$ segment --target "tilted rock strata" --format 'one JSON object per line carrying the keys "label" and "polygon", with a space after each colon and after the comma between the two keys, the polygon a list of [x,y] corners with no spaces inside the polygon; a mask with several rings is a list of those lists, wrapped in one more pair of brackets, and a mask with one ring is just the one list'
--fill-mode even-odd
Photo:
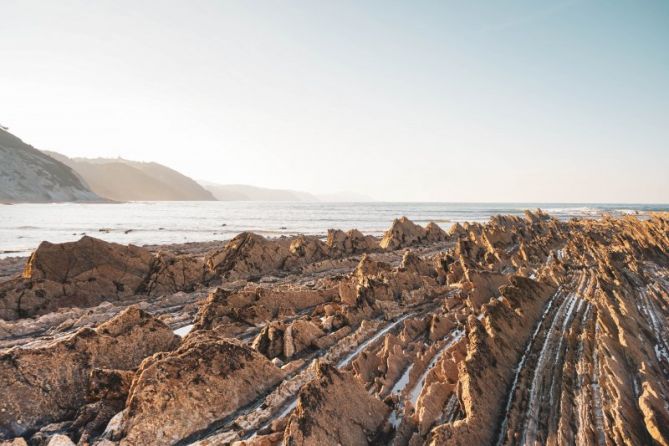
{"label": "tilted rock strata", "polygon": [[128,400],[122,445],[170,445],[199,431],[207,428],[210,424],[252,401],[268,388],[281,380],[283,373],[265,357],[239,342],[205,333],[199,333],[191,335],[176,351],[155,355],[143,363],[132,386]]}
{"label": "tilted rock strata", "polygon": [[298,271],[307,265],[326,259],[334,259],[357,254],[376,252],[382,250],[393,250],[428,243],[444,242],[449,239],[448,235],[434,223],[430,223],[424,228],[404,217],[395,221],[380,242],[372,236],[366,236],[356,230],[345,232],[338,230],[329,230],[325,242],[315,237],[300,236],[293,238],[282,238],[270,240],[254,233],[244,232],[232,239],[223,249],[209,253],[206,260],[207,266],[229,280],[256,278],[277,271]]}
{"label": "tilted rock strata", "polygon": [[495,426],[502,413],[505,401],[506,389],[512,385],[515,366],[521,360],[524,346],[530,339],[535,322],[540,316],[549,299],[556,290],[552,286],[540,284],[528,279],[514,277],[509,284],[501,289],[502,299],[493,301],[485,308],[481,321],[471,315],[467,321],[467,356],[458,366],[459,393],[458,397],[464,413],[464,419],[451,425],[440,426],[433,432],[431,441],[434,445],[447,443],[456,445],[491,444],[493,440],[491,426]]}
{"label": "tilted rock strata", "polygon": [[323,365],[318,369],[315,379],[303,387],[299,394],[296,411],[291,417],[285,430],[284,444],[291,446],[314,446],[328,444],[367,444],[374,439],[377,430],[391,410],[375,397],[368,395],[361,383],[348,374],[337,371],[333,366]]}
{"label": "tilted rock strata", "polygon": [[184,256],[154,255],[147,250],[131,245],[125,246],[85,236],[78,241],[59,244],[43,242],[28,260],[21,278],[14,279],[0,284],[0,319],[10,320],[45,314],[63,307],[91,307],[106,301],[122,301],[138,294],[152,294],[191,290],[211,277],[201,261]]}
{"label": "tilted rock strata", "polygon": [[134,370],[93,369],[90,374],[89,386],[86,397],[88,404],[79,408],[72,424],[68,426],[68,431],[73,440],[85,444],[102,433],[112,418],[124,409],[130,386],[135,374]]}
{"label": "tilted rock strata", "polygon": [[0,316],[4,319],[13,319],[47,313],[63,306],[92,306],[102,301],[104,295],[108,299],[122,299],[138,292],[150,272],[151,262],[151,254],[141,248],[108,243],[89,237],[84,237],[77,242],[58,244],[43,242],[30,258],[24,270],[23,277],[7,284],[0,284]]}
{"label": "tilted rock strata", "polygon": [[118,316],[94,329],[82,329],[72,336],[55,344],[31,349],[16,348],[0,354],[0,386],[3,390],[3,397],[0,403],[0,438],[11,438],[34,430],[51,422],[63,420],[73,416],[77,410],[85,404],[93,370],[97,368],[128,370],[136,369],[144,358],[156,352],[170,350],[176,346],[178,339],[169,328],[148,314],[134,308],[130,308]]}
{"label": "tilted rock strata", "polygon": [[[205,270],[224,279],[201,304],[192,329],[177,350],[150,356],[133,375],[128,400],[120,403],[126,387],[100,380],[66,425],[44,426],[39,438],[50,438],[65,431],[72,440],[116,444],[274,445],[281,444],[387,444],[391,445],[558,444],[667,444],[669,356],[669,216],[661,214],[645,219],[634,218],[558,221],[539,211],[519,216],[496,216],[486,223],[454,225],[447,233],[432,224],[424,228],[399,218],[380,242],[353,231],[331,231],[326,242],[309,236],[270,240],[244,233],[222,251],[210,253]],[[159,286],[174,286],[179,271],[192,270],[167,258],[162,262],[173,267]],[[94,407],[108,418],[112,410],[119,410],[103,434]]]}
{"label": "tilted rock strata", "polygon": [[[320,262],[381,250],[376,237],[362,235],[358,230],[343,231],[329,230],[326,242],[312,236],[300,236],[270,240],[256,234],[245,232],[230,240],[223,249],[214,249],[203,257],[162,252],[153,253],[146,249],[131,245],[125,246],[85,236],[78,241],[58,244],[43,242],[32,255],[26,265],[22,277],[0,282],[0,319],[12,320],[37,316],[68,307],[91,307],[106,301],[121,301],[141,295],[155,296],[182,291],[190,292],[221,277],[225,280],[254,279],[269,274],[296,272]],[[391,250],[412,245],[447,240],[446,234],[433,223],[424,229],[404,218],[400,227],[394,227],[391,234],[400,241],[390,243],[384,248]]]}

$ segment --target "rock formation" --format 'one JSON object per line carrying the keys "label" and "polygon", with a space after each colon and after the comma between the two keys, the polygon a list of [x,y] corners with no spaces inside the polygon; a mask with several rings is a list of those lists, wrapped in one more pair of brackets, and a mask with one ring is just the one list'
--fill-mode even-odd
{"label": "rock formation", "polygon": [[[0,386],[3,390],[3,397],[0,401],[0,438],[10,438],[32,432],[46,424],[71,418],[85,403],[89,386],[97,381],[95,369],[134,370],[142,360],[156,352],[170,350],[177,345],[178,339],[167,326],[141,310],[132,307],[95,329],[82,329],[65,339],[32,348],[15,348],[0,354]],[[106,393],[117,391],[113,389],[100,390]]]}
{"label": "rock formation", "polygon": [[91,307],[106,301],[122,301],[141,294],[152,295],[193,289],[197,286],[207,282],[212,276],[202,261],[192,257],[160,253],[154,254],[145,249],[131,245],[126,246],[107,242],[84,235],[79,241],[57,244],[43,242],[28,260],[21,277],[0,283],[0,319],[8,320],[45,314],[63,307]]}
{"label": "rock formation", "polygon": [[235,410],[251,402],[282,378],[283,373],[265,357],[239,342],[206,333],[198,333],[191,336],[174,352],[155,355],[143,363],[131,388],[125,416],[125,426],[121,442],[124,445],[171,445],[207,427],[219,419],[224,418]]}
{"label": "rock formation", "polygon": [[[0,284],[4,311],[31,308],[37,313],[59,308],[58,313],[0,323],[0,345],[22,345],[0,353],[0,389],[9,389],[7,402],[0,401],[2,434],[9,441],[20,435],[34,444],[70,441],[103,446],[156,444],[315,445],[326,444],[451,445],[569,445],[668,445],[669,433],[669,215],[561,221],[539,211],[519,216],[496,216],[487,223],[455,224],[447,233],[433,223],[421,228],[403,217],[380,240],[354,232],[331,231],[325,241],[312,237],[269,239],[246,233],[203,257],[104,245],[105,261],[69,246],[37,250],[26,269],[26,276]],[[81,289],[82,296],[95,296],[88,290],[103,290],[123,280],[131,297],[179,330],[182,340],[155,319],[135,309],[104,323],[126,300],[103,303],[84,312],[54,302],[70,294],[50,290]],[[33,290],[49,290],[40,301]],[[26,292],[19,300],[14,292],[22,286]]]}
{"label": "rock formation", "polygon": [[361,383],[344,372],[340,372],[330,365],[321,365],[314,379],[300,390],[296,410],[288,422],[284,435],[284,444],[299,446],[314,446],[328,444],[368,444],[373,440],[379,427],[384,421],[391,410],[375,397],[368,395]]}
{"label": "rock formation", "polygon": [[413,245],[411,244],[419,243],[427,239],[427,232],[426,230],[405,217],[403,217],[394,221],[391,227],[384,235],[380,243],[381,248],[386,249],[396,249]]}
{"label": "rock formation", "polygon": [[[331,230],[326,242],[314,237],[302,236],[270,240],[252,233],[243,233],[229,241],[222,249],[214,249],[203,257],[176,254],[164,251],[154,252],[133,245],[125,246],[85,236],[78,241],[58,244],[43,242],[28,260],[22,276],[0,282],[0,319],[9,320],[38,316],[64,308],[96,306],[101,303],[135,299],[139,296],[157,296],[182,291],[191,292],[216,280],[222,279],[226,281],[257,279],[264,275],[293,273],[322,262],[362,253],[379,251],[378,241],[355,230],[346,232]],[[444,241],[444,234],[435,224],[425,229],[405,219],[401,219],[402,225],[392,232],[404,241],[397,244],[393,242],[386,248],[391,250],[427,240]],[[420,238],[404,235],[405,226],[424,235]],[[331,269],[332,265],[324,264],[320,268]],[[432,238],[425,239],[425,234],[434,234]]]}

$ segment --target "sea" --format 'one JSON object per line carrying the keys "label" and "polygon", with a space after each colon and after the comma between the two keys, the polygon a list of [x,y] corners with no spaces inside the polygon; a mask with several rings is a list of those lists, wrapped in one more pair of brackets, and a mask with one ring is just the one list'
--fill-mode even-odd
{"label": "sea", "polygon": [[86,235],[117,243],[143,245],[227,240],[244,231],[252,231],[267,237],[302,234],[324,236],[329,228],[346,230],[356,228],[367,234],[380,235],[389,227],[395,218],[405,216],[422,225],[432,221],[447,229],[456,222],[485,222],[492,216],[499,214],[521,215],[525,209],[541,209],[559,219],[582,218],[597,218],[606,213],[614,215],[637,214],[644,217],[653,211],[669,211],[668,204],[588,204],[524,203],[411,203],[389,202],[350,203],[300,202],[220,202],[134,202],[107,204],[88,204],[76,203],[0,205],[0,257],[29,255],[42,241],[59,242],[74,241]]}

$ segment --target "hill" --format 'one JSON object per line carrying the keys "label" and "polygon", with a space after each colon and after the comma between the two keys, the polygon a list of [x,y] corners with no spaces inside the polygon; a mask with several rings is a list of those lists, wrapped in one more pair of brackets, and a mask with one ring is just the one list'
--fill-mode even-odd
{"label": "hill", "polygon": [[299,191],[283,189],[275,189],[244,185],[237,184],[225,185],[203,181],[199,183],[212,193],[217,200],[224,201],[279,201],[302,202],[356,202],[373,201],[373,199],[365,195],[346,192],[341,192],[326,194],[315,194]]}
{"label": "hill", "polygon": [[212,194],[190,178],[176,171],[158,163],[133,161],[120,158],[113,159],[101,158],[92,159],[82,158],[70,158],[54,152],[48,152],[52,157],[56,158],[76,171],[96,194],[109,199],[119,201],[212,201],[216,200]]}
{"label": "hill", "polygon": [[213,194],[216,199],[222,201],[293,201],[310,202],[321,201],[315,196],[308,193],[298,191],[279,189],[274,189],[245,185],[223,185],[205,182],[200,183]]}
{"label": "hill", "polygon": [[55,202],[78,201],[102,201],[70,167],[29,145],[3,128],[0,128],[0,202],[16,203],[21,202]]}

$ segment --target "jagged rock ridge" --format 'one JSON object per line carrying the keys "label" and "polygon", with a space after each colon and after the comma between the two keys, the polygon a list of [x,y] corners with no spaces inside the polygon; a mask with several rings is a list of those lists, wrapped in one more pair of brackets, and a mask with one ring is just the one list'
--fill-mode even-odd
{"label": "jagged rock ridge", "polygon": [[[460,224],[445,232],[433,225],[424,228],[399,218],[382,239],[367,239],[363,234],[332,232],[326,241],[305,237],[271,240],[244,233],[222,249],[210,252],[196,260],[217,280],[209,283],[209,295],[200,301],[191,330],[175,348],[169,341],[161,353],[150,355],[134,370],[100,372],[89,394],[108,396],[92,403],[117,411],[103,433],[89,409],[39,422],[22,434],[33,443],[64,434],[72,440],[101,444],[294,445],[341,444],[437,445],[508,444],[668,444],[669,312],[669,215],[659,214],[643,220],[633,217],[561,222],[537,210],[520,217],[498,216],[486,224]],[[51,344],[24,347],[25,352],[38,347],[59,354]],[[34,373],[35,382],[48,382],[48,372]],[[32,263],[37,270],[48,271],[37,260]],[[47,411],[49,398],[41,397]],[[16,419],[16,410],[5,419]]]}

